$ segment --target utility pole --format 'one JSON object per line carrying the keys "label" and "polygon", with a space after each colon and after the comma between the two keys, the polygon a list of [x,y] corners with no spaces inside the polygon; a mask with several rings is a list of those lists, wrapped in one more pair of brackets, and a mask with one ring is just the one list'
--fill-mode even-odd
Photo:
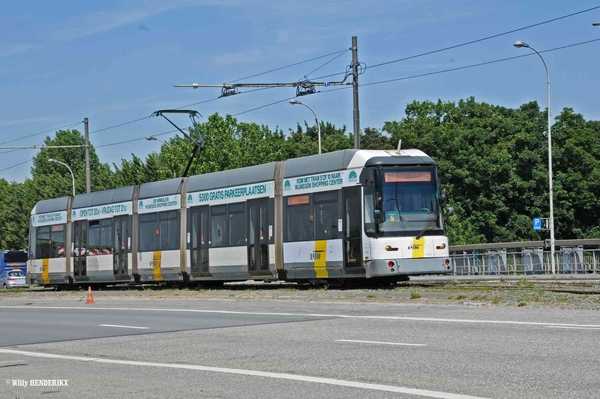
{"label": "utility pole", "polygon": [[86,117],[83,122],[84,122],[85,134],[85,151],[86,173],[86,192],[89,193],[91,192],[91,183],[90,168],[89,141],[89,137],[88,118]]}
{"label": "utility pole", "polygon": [[359,105],[358,82],[358,66],[359,68],[358,56],[357,37],[353,35],[352,40],[352,54],[353,92],[353,104],[354,108],[353,112],[354,140],[354,149],[360,149],[360,124]]}

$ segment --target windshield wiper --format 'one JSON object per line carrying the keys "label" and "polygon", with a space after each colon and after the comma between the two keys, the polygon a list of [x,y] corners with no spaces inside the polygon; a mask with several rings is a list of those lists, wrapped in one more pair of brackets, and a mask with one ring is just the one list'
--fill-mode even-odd
{"label": "windshield wiper", "polygon": [[429,229],[434,222],[438,220],[440,213],[441,215],[442,210],[441,206],[438,211],[436,213],[433,218],[429,220],[429,221],[425,226],[419,233],[416,237],[417,240],[421,238],[425,232]]}

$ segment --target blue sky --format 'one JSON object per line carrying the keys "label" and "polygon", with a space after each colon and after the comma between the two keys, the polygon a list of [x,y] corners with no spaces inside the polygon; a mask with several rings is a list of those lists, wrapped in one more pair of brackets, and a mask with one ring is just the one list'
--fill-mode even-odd
{"label": "blue sky", "polygon": [[[293,88],[275,88],[218,99],[220,88],[197,89],[173,88],[173,84],[218,84],[235,81],[247,83],[296,82],[307,76],[315,80],[338,81],[351,61],[351,36],[358,36],[358,58],[367,68],[359,78],[361,128],[381,128],[386,121],[402,119],[406,105],[414,100],[457,101],[473,95],[477,100],[513,108],[533,99],[546,108],[546,77],[542,61],[531,50],[512,47],[520,39],[541,51],[600,38],[600,27],[593,27],[591,22],[600,22],[600,8],[557,21],[445,51],[400,62],[381,64],[499,34],[600,6],[600,1],[447,0],[345,1],[310,0],[294,1],[204,0],[74,2],[63,0],[47,1],[6,2],[0,15],[0,145],[38,145],[58,127],[71,126],[83,132],[82,118],[89,117],[90,139],[103,163],[114,164],[134,153],[143,159],[150,152],[160,150],[160,143],[143,140],[150,134],[165,140],[174,135],[172,126],[162,118],[147,118],[153,111],[188,106],[202,113],[201,123],[214,113],[235,115],[238,121],[257,123],[286,131],[305,121],[312,125],[315,119],[308,109],[286,103],[296,94]],[[564,107],[570,107],[589,120],[600,120],[600,41],[543,54],[550,72],[552,113],[557,116]],[[321,120],[353,130],[352,89],[320,88],[320,93],[299,98],[316,111]],[[0,178],[19,182],[30,176],[31,159],[40,150],[0,151]],[[369,84],[456,68],[527,54],[522,58],[461,70],[381,84]],[[171,119],[181,127],[189,126],[187,117],[174,115]],[[302,64],[243,80],[239,79],[297,63]],[[283,102],[250,111],[281,100]],[[331,54],[310,62],[301,62]]]}

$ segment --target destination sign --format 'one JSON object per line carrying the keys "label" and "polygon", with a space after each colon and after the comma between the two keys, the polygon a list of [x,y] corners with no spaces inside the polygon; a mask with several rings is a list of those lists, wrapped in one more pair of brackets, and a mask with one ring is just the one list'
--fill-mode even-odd
{"label": "destination sign", "polygon": [[31,222],[32,226],[36,227],[41,226],[58,224],[62,224],[67,222],[67,211],[61,211],[59,212],[54,212],[36,215],[31,215]]}

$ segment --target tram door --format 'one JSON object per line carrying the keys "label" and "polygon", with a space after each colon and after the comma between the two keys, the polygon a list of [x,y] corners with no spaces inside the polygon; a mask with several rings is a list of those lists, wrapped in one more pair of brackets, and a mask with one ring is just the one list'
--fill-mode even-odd
{"label": "tram door", "polygon": [[365,274],[365,270],[362,266],[362,234],[361,189],[360,187],[343,188],[343,235],[344,257],[344,267],[346,274],[350,275]]}
{"label": "tram door", "polygon": [[72,256],[74,271],[74,277],[76,280],[86,276],[87,274],[86,266],[87,246],[87,235],[88,221],[84,220],[85,221],[77,221],[73,223],[73,251]]}
{"label": "tram door", "polygon": [[192,276],[197,276],[210,277],[209,266],[209,206],[202,206],[190,208],[191,212],[191,239],[190,246],[191,272]]}
{"label": "tram door", "polygon": [[268,198],[248,201],[247,225],[248,249],[248,270],[252,276],[269,274],[269,246],[268,223]]}
{"label": "tram door", "polygon": [[113,271],[115,276],[128,275],[128,256],[127,258],[129,233],[128,224],[128,216],[118,216],[114,218],[113,237],[114,237],[113,250]]}

